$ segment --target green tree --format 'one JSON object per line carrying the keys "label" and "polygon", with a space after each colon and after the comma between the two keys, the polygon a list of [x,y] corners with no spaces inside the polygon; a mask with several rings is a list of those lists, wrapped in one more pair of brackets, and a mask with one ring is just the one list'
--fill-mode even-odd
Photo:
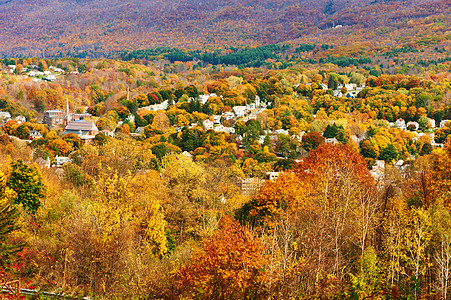
{"label": "green tree", "polygon": [[398,155],[398,151],[397,150],[393,145],[394,144],[390,144],[382,150],[379,158],[389,163],[397,159]]}
{"label": "green tree", "polygon": [[6,182],[7,180],[5,175],[0,170],[0,268],[3,264],[7,263],[11,255],[23,249],[24,244],[18,244],[12,245],[8,243],[8,237],[10,233],[18,229],[18,225],[17,225],[15,220],[17,219],[19,212],[18,214],[17,208],[13,207],[5,202],[2,201],[5,194],[10,194],[7,190]]}
{"label": "green tree", "polygon": [[10,245],[8,242],[8,235],[19,228],[15,221],[18,216],[17,208],[13,207],[9,205],[0,205],[0,267],[3,263],[7,263],[11,255],[18,252],[22,250],[24,245],[20,244]]}
{"label": "green tree", "polygon": [[18,126],[16,130],[16,136],[20,138],[21,139],[27,139],[30,135],[30,129],[24,124],[22,124]]}
{"label": "green tree", "polygon": [[424,143],[421,149],[420,155],[427,155],[431,153],[433,149],[432,145],[429,143]]}
{"label": "green tree", "polygon": [[324,143],[325,139],[320,133],[316,132],[312,132],[308,134],[307,134],[302,137],[302,144],[305,150],[310,151],[318,147],[319,145]]}
{"label": "green tree", "polygon": [[11,163],[12,170],[6,186],[15,191],[17,195],[14,198],[14,204],[22,204],[30,213],[34,214],[41,205],[41,200],[45,195],[45,187],[40,173],[36,166],[27,166],[22,160],[18,160]]}

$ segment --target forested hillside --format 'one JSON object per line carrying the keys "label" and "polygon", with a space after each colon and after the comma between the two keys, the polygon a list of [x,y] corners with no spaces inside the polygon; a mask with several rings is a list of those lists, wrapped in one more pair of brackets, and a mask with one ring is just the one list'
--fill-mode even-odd
{"label": "forested hillside", "polygon": [[[276,1],[144,1],[129,0],[125,1],[107,0],[80,1],[70,0],[37,1],[28,0],[24,1],[0,1],[0,55],[5,56],[49,57],[60,56],[80,56],[97,57],[128,49],[132,50],[165,46],[191,50],[210,48],[215,49],[222,46],[251,46],[290,41],[300,42],[322,42],[335,44],[360,43],[364,40],[375,45],[393,47],[403,39],[407,39],[401,44],[432,38],[431,32],[440,32],[434,36],[438,43],[449,39],[449,23],[450,9],[449,0],[428,1],[344,1],[340,0],[316,1],[305,0],[301,1],[282,0]],[[342,25],[343,29],[331,30],[336,25]],[[430,21],[425,23],[416,21],[425,19]],[[337,41],[337,31],[340,35],[340,42]]]}

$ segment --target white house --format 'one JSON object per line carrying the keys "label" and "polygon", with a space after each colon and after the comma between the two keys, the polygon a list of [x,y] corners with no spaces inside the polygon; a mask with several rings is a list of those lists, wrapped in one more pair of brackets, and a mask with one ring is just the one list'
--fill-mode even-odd
{"label": "white house", "polygon": [[212,118],[213,116],[214,124],[216,125],[220,125],[221,123],[221,117],[223,116],[219,115],[213,115]]}
{"label": "white house", "polygon": [[370,173],[376,180],[384,177],[385,169],[385,162],[382,160],[376,160],[376,165],[374,166],[372,166],[372,171],[371,169]]}
{"label": "white house", "polygon": [[417,131],[419,128],[419,123],[417,122],[411,121],[407,123],[406,128],[408,129],[409,127],[413,128],[414,131]]}
{"label": "white house", "polygon": [[26,122],[26,118],[24,116],[20,115],[15,118],[13,119],[19,124],[20,124],[24,122]]}
{"label": "white house", "polygon": [[440,123],[440,128],[444,127],[447,122],[450,122],[450,120],[442,120]]}
{"label": "white house", "polygon": [[11,114],[8,112],[4,112],[0,111],[0,119],[2,119],[7,120],[11,118]]}
{"label": "white house", "polygon": [[214,122],[209,119],[207,119],[203,121],[203,127],[205,131],[212,129],[213,129],[214,123]]}
{"label": "white house", "polygon": [[326,144],[337,144],[338,142],[339,141],[335,138],[326,138],[325,141]]}
{"label": "white house", "polygon": [[225,132],[230,134],[234,134],[235,133],[235,129],[232,127],[226,127],[222,125],[218,125],[213,128],[214,131],[221,132]]}
{"label": "white house", "polygon": [[222,118],[223,116],[224,120],[228,120],[236,118],[235,117],[235,115],[231,112],[224,112],[222,115]]}
{"label": "white house", "polygon": [[246,115],[247,111],[247,107],[245,106],[235,106],[232,108],[235,114],[238,118],[243,117]]}
{"label": "white house", "polygon": [[51,81],[55,81],[56,79],[56,77],[54,75],[50,74],[50,75],[45,76],[47,77],[43,77],[44,80]]}
{"label": "white house", "polygon": [[54,166],[57,167],[61,167],[66,163],[68,163],[72,161],[71,159],[67,157],[59,156],[58,155],[55,157],[55,161]]}
{"label": "white house", "polygon": [[129,114],[126,118],[126,120],[127,120],[132,123],[136,122],[135,121],[135,116],[133,114]]}
{"label": "white house", "polygon": [[266,178],[271,181],[272,181],[276,180],[279,176],[279,172],[266,172]]}
{"label": "white house", "polygon": [[273,132],[276,134],[282,134],[289,135],[289,131],[287,130],[282,129],[278,129]]}
{"label": "white house", "polygon": [[168,100],[166,100],[159,104],[150,105],[145,107],[140,108],[139,110],[150,110],[154,111],[165,110],[168,108],[169,104]]}
{"label": "white house", "polygon": [[395,123],[395,126],[400,129],[402,130],[406,130],[406,124],[404,120],[405,119],[397,119]]}

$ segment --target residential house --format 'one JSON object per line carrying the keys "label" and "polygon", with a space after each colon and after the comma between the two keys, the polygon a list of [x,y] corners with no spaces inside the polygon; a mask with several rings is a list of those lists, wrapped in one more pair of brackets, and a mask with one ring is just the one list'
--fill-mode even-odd
{"label": "residential house", "polygon": [[223,116],[219,115],[213,115],[212,118],[213,116],[213,121],[215,125],[220,125],[221,123],[221,117]]}
{"label": "residential house", "polygon": [[225,120],[230,120],[235,118],[235,115],[231,112],[224,112],[222,115],[222,116],[224,119]]}
{"label": "residential house", "polygon": [[218,125],[213,128],[214,131],[221,132],[225,132],[230,134],[234,134],[235,133],[235,129],[232,127],[226,127],[222,125]]}
{"label": "residential house", "polygon": [[212,129],[213,129],[214,123],[214,122],[209,119],[207,119],[203,121],[203,127],[205,131]]}
{"label": "residential house", "polygon": [[236,117],[240,118],[245,116],[247,112],[247,107],[245,106],[234,106],[232,109],[234,112],[236,116]]}
{"label": "residential house", "polygon": [[19,124],[26,122],[26,118],[22,115],[20,115],[15,118],[13,119]]}
{"label": "residential house", "polygon": [[447,120],[442,120],[440,123],[440,128],[444,127],[447,122],[450,122],[450,120],[446,119]]}
{"label": "residential house", "polygon": [[374,165],[370,171],[370,173],[376,180],[385,178],[384,177],[385,171],[385,162],[382,160],[376,160],[376,164]]}
{"label": "residential house", "polygon": [[419,123],[417,122],[411,121],[407,123],[406,128],[409,130],[413,131],[417,131],[419,128]]}
{"label": "residential house", "polygon": [[165,110],[168,108],[169,104],[168,100],[166,100],[159,104],[149,105],[150,106],[140,108],[140,110],[150,110],[154,111]]}
{"label": "residential house", "polygon": [[279,172],[266,172],[266,179],[272,181],[276,180],[279,176]]}
{"label": "residential house", "polygon": [[58,156],[58,154],[55,158],[54,167],[61,167],[66,163],[72,162],[72,160],[68,157]]}
{"label": "residential house", "polygon": [[192,160],[193,159],[193,155],[186,151],[185,151],[181,153],[183,154],[181,155],[183,155],[188,158]]}
{"label": "residential house", "polygon": [[113,138],[115,137],[115,133],[114,132],[110,130],[105,129],[99,132],[102,133],[106,136],[113,137]]}
{"label": "residential house", "polygon": [[51,81],[51,82],[56,80],[56,77],[53,75],[51,74],[46,76],[42,78],[47,81]]}
{"label": "residential house", "polygon": [[135,131],[135,133],[140,134],[144,134],[144,127],[137,127]]}
{"label": "residential house", "polygon": [[35,130],[31,130],[30,133],[30,138],[33,139],[39,138],[43,138],[43,136],[40,132]]}
{"label": "residential house", "polygon": [[287,130],[282,129],[278,129],[273,132],[276,134],[282,134],[289,135],[289,131]]}
{"label": "residential house", "polygon": [[397,119],[395,123],[395,126],[400,129],[402,130],[406,130],[406,124],[404,120],[405,119],[400,119],[402,118],[398,119]]}
{"label": "residential house", "polygon": [[11,119],[11,114],[8,112],[4,112],[0,111],[0,120],[7,121],[10,119]]}
{"label": "residential house", "polygon": [[325,141],[326,144],[337,144],[338,142],[339,141],[335,138],[326,138]]}

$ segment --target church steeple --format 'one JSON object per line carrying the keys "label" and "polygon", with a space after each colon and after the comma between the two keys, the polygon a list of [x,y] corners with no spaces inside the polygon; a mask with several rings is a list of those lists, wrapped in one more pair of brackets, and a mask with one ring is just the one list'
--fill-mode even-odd
{"label": "church steeple", "polygon": [[70,117],[69,106],[68,98],[66,98],[66,126],[68,125],[70,121]]}

